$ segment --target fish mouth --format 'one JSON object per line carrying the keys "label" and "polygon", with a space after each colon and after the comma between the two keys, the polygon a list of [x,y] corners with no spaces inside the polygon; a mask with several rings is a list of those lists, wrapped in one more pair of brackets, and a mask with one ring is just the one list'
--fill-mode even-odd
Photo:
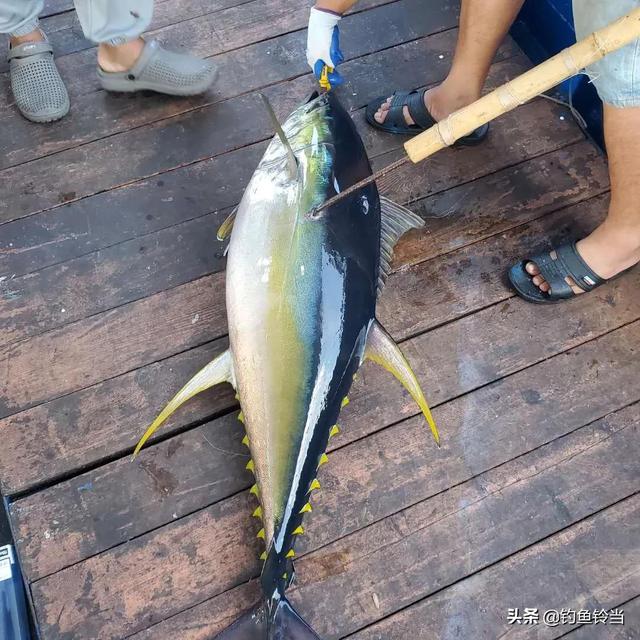
{"label": "fish mouth", "polygon": [[317,90],[313,90],[311,94],[309,96],[303,103],[307,104],[311,102],[320,96],[320,94]]}

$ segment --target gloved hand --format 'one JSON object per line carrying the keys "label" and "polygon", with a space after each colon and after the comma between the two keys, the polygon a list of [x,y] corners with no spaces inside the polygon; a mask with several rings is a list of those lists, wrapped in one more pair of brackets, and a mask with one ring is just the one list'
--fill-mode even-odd
{"label": "gloved hand", "polygon": [[333,13],[312,8],[310,13],[307,42],[307,62],[312,69],[316,78],[320,79],[324,66],[328,67],[333,70],[328,74],[328,79],[331,86],[338,85],[343,82],[342,76],[337,72],[336,67],[345,60],[339,46],[339,30],[338,26],[341,16]]}

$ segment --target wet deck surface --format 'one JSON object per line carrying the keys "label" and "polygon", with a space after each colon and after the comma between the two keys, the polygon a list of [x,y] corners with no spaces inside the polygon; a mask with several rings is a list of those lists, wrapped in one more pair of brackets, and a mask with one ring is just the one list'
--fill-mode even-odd
{"label": "wet deck surface", "polygon": [[[223,259],[214,232],[240,197],[272,131],[256,90],[263,89],[282,118],[306,97],[312,86],[303,57],[307,5],[296,0],[166,0],[158,4],[153,28],[167,45],[215,57],[222,73],[214,91],[197,99],[110,95],[98,89],[93,70],[95,53],[84,39],[66,0],[56,0],[45,20],[73,100],[71,116],[49,127],[26,124],[11,105],[5,66],[0,69],[0,185],[0,479],[43,640],[119,638],[201,640],[211,637],[257,599],[258,553],[249,476],[233,392],[223,387],[190,402],[134,464],[127,457],[144,427],[184,380],[227,346]],[[341,420],[342,434],[334,439],[299,555],[293,601],[323,637],[362,640],[424,638],[633,638],[640,627],[640,574],[638,570],[640,441],[640,270],[563,306],[536,307],[515,299],[503,276],[510,263],[553,240],[582,236],[604,216],[609,198],[606,162],[562,107],[540,98],[494,123],[489,140],[479,148],[443,151],[427,163],[405,170],[387,193],[429,220],[424,230],[407,235],[397,249],[394,272],[379,305],[379,318],[405,350],[426,390],[442,433],[443,448],[437,451],[411,400],[387,373],[365,364]],[[377,168],[399,157],[402,139],[375,133],[364,124],[363,105],[388,90],[434,84],[446,74],[457,32],[457,2],[366,0],[343,23],[348,83],[338,93],[351,111]],[[509,626],[506,612],[511,608],[626,609],[626,626]],[[511,40],[501,48],[489,80],[495,86],[530,65]]]}

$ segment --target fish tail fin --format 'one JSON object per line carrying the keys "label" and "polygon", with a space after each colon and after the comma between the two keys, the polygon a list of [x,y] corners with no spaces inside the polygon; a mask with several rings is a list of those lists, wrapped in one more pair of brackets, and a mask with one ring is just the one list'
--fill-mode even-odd
{"label": "fish tail fin", "polygon": [[226,350],[198,372],[189,381],[174,397],[165,407],[145,432],[135,448],[133,455],[135,457],[147,441],[160,426],[183,404],[195,395],[217,384],[224,382],[235,383],[230,349]]}
{"label": "fish tail fin", "polygon": [[272,607],[263,602],[245,614],[216,636],[214,640],[322,640],[296,611],[285,597],[281,597],[277,604]]}
{"label": "fish tail fin", "polygon": [[440,441],[438,430],[425,397],[418,381],[408,362],[395,342],[378,322],[374,320],[367,337],[365,357],[388,370],[400,381],[420,408],[430,428],[436,443],[439,447]]}

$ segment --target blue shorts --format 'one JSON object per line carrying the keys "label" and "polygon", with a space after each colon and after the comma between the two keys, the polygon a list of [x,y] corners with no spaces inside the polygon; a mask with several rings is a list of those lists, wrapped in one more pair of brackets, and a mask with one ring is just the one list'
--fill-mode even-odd
{"label": "blue shorts", "polygon": [[[587,71],[603,102],[618,107],[640,107],[640,40],[637,40],[588,67]],[[574,19],[577,39],[582,39],[594,31],[605,26],[640,6],[640,0],[573,0]]]}

